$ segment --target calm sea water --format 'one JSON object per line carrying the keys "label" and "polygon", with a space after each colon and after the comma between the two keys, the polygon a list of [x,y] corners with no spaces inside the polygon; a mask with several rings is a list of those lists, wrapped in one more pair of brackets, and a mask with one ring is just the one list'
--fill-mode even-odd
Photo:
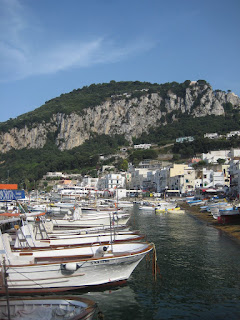
{"label": "calm sea water", "polygon": [[125,286],[103,291],[87,292],[85,296],[94,300],[98,303],[99,309],[104,313],[104,320],[151,319],[199,319],[240,320],[240,245],[235,242],[219,231],[187,214],[180,214],[176,213],[155,215],[154,213],[138,211],[135,205],[131,220],[131,228],[139,230],[146,235],[148,241],[155,243],[161,275],[155,283],[152,274],[151,263],[144,258],[136,268]]}

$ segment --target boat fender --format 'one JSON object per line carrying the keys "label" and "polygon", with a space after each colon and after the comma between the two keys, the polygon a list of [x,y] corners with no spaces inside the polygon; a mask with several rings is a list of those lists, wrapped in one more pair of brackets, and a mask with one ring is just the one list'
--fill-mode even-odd
{"label": "boat fender", "polygon": [[76,263],[68,263],[64,264],[61,264],[61,268],[62,270],[71,271],[76,271],[80,266]]}

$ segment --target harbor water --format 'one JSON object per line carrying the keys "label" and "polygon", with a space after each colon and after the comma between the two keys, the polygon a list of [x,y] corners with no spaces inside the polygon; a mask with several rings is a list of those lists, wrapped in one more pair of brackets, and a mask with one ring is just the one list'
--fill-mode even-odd
{"label": "harbor water", "polygon": [[135,204],[130,223],[132,229],[136,229],[145,234],[148,241],[155,243],[158,258],[157,263],[161,271],[155,283],[152,273],[152,261],[145,259],[137,266],[126,285],[114,288],[89,292],[83,295],[96,301],[104,316],[104,320],[151,319],[200,319],[223,320],[227,319],[240,320],[240,245],[220,231],[198,220],[187,213],[156,214],[152,212],[139,211]]}

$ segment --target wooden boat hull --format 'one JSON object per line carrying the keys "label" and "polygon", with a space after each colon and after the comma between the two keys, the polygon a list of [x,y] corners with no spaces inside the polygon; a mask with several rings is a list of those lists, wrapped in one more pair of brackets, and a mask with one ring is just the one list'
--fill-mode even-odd
{"label": "wooden boat hull", "polygon": [[[36,299],[29,297],[20,297],[22,299],[12,298],[8,301],[4,299],[0,299],[0,320],[16,319],[24,319],[25,317],[33,319],[38,319],[40,314],[41,319],[60,319],[89,320],[93,319],[96,312],[97,306],[95,302],[89,299],[84,298],[75,296],[76,297],[69,296],[65,297],[61,296],[47,296],[43,297],[40,297]],[[9,304],[9,309],[10,313],[8,316],[8,302]]]}
{"label": "wooden boat hull", "polygon": [[240,214],[237,209],[231,213],[231,212],[222,213],[220,209],[219,214],[219,216],[217,216],[218,223],[225,224],[235,224],[233,223],[239,224],[240,222]]}

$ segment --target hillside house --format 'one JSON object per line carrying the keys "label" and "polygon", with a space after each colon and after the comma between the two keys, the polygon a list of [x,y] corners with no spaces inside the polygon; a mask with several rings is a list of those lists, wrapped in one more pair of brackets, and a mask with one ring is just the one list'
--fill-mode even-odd
{"label": "hillside house", "polygon": [[151,145],[152,144],[137,144],[139,145],[134,145],[134,149],[150,149]]}
{"label": "hillside house", "polygon": [[190,136],[186,136],[188,137],[181,137],[176,139],[176,141],[177,143],[190,142],[194,141],[194,137]]}
{"label": "hillside house", "polygon": [[218,133],[206,133],[205,135],[204,133],[204,138],[212,139],[216,139],[220,137],[219,136]]}
{"label": "hillside house", "polygon": [[202,153],[201,157],[203,161],[207,162],[205,163],[217,164],[219,159],[221,159],[225,160],[225,163],[228,164],[231,158],[230,154],[230,150],[218,150],[216,151],[211,151],[207,153]]}

